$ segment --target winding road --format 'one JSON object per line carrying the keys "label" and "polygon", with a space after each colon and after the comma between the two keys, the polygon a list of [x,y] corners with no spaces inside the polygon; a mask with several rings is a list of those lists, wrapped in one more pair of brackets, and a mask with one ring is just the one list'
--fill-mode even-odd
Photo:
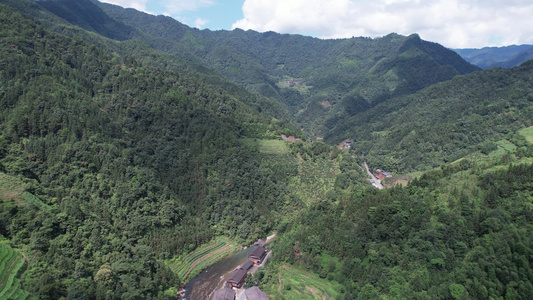
{"label": "winding road", "polygon": [[364,163],[367,173],[371,176],[372,180],[372,185],[379,189],[383,189],[383,185],[381,184],[381,180],[377,179],[374,175],[370,170],[365,158],[365,162]]}

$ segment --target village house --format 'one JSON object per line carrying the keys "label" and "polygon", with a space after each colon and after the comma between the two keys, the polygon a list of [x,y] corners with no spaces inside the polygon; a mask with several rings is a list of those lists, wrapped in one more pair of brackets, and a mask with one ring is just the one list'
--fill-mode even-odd
{"label": "village house", "polygon": [[296,142],[301,140],[297,138],[296,138],[293,136],[288,136],[284,134],[281,134],[282,139],[285,141],[292,142]]}
{"label": "village house", "polygon": [[352,141],[344,141],[344,149],[350,149],[352,144]]}
{"label": "village house", "polygon": [[262,240],[260,239],[254,243],[254,246],[266,247],[266,243]]}
{"label": "village house", "polygon": [[391,174],[380,169],[378,169],[377,168],[375,176],[376,174],[376,176],[379,180],[383,180],[383,179],[388,177],[392,177],[392,174]]}
{"label": "village house", "polygon": [[255,265],[261,264],[266,255],[266,250],[264,246],[263,247],[258,245],[256,245],[248,255],[248,257]]}
{"label": "village house", "polygon": [[352,141],[344,141],[338,145],[338,148],[341,149],[350,149],[352,144]]}
{"label": "village house", "polygon": [[239,298],[239,300],[268,300],[268,298],[265,292],[261,291],[257,286],[255,286],[245,290],[245,291]]}
{"label": "village house", "polygon": [[224,287],[214,292],[213,300],[235,300],[236,293],[235,292],[231,287],[227,286]]}
{"label": "village house", "polygon": [[229,286],[237,288],[241,288],[244,283],[245,283],[245,279],[247,275],[247,270],[245,270],[241,268],[234,270],[231,274],[229,278],[226,282]]}
{"label": "village house", "polygon": [[253,267],[254,263],[251,261],[249,260],[239,268],[247,271],[248,271]]}

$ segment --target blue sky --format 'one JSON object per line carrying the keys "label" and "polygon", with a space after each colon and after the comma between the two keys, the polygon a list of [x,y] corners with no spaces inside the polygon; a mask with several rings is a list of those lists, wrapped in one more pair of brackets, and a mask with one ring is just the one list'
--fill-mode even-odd
{"label": "blue sky", "polygon": [[243,14],[242,7],[245,0],[99,0],[101,1],[116,4],[125,7],[129,7],[156,15],[165,15],[170,16],[191,27],[203,29],[208,28],[212,30],[231,30],[234,23],[238,20],[243,19]]}
{"label": "blue sky", "polygon": [[206,23],[200,28],[208,28],[212,30],[220,30],[222,29],[231,30],[233,23],[243,18],[242,6],[245,0],[225,0],[216,2],[197,11],[188,11],[183,13],[180,19],[186,24],[192,27],[197,27],[195,23],[199,20],[204,20]]}
{"label": "blue sky", "polygon": [[502,46],[516,44],[533,44],[533,1],[529,0],[99,0],[125,7],[130,7],[156,15],[162,14],[170,16],[191,27],[215,30],[240,28],[245,30],[250,29],[261,32],[270,31],[309,35],[321,38],[377,37],[386,35],[392,32],[405,35],[417,33],[425,40],[436,42],[450,48],[479,48],[487,46]]}

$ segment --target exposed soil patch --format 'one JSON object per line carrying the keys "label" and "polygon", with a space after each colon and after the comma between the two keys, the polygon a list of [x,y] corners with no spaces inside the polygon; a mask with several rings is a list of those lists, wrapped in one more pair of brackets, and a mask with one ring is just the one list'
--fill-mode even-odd
{"label": "exposed soil patch", "polygon": [[318,292],[312,288],[308,286],[306,286],[307,291],[308,289],[315,297],[318,293]]}

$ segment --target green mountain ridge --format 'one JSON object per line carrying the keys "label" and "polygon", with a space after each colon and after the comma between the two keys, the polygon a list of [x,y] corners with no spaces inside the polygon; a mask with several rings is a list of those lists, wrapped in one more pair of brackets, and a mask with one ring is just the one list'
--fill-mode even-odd
{"label": "green mountain ridge", "polygon": [[[0,239],[28,258],[27,268],[9,273],[10,293],[19,299],[174,299],[184,279],[178,262],[206,245],[232,244],[229,248],[247,245],[274,232],[273,254],[266,266],[246,281],[266,291],[270,299],[295,299],[324,286],[336,290],[316,293],[340,299],[527,299],[533,292],[533,168],[533,85],[533,60],[509,69],[480,70],[438,44],[422,41],[418,35],[332,40],[239,30],[217,32],[192,29],[167,17],[150,15],[94,1],[49,1],[3,0],[0,9]],[[363,167],[363,154],[370,165],[394,174],[383,181],[385,190],[373,188]],[[340,149],[336,144],[351,139],[351,149]],[[294,135],[301,140],[284,141],[280,134]]]}
{"label": "green mountain ridge", "polygon": [[[113,5],[86,0],[82,2],[91,7],[98,6],[106,16],[135,31],[133,38],[139,39],[157,50],[164,51],[185,61],[199,60],[209,67],[217,70],[227,78],[246,87],[250,91],[274,99],[287,107],[280,117],[288,113],[297,118],[310,135],[317,134],[326,135],[338,118],[326,120],[322,114],[315,112],[315,106],[327,99],[342,114],[353,115],[352,109],[344,110],[345,105],[335,105],[339,101],[349,102],[351,97],[361,96],[364,106],[373,106],[394,96],[413,92],[434,83],[450,79],[456,75],[468,73],[479,69],[463,61],[457,54],[437,44],[423,41],[416,35],[405,37],[395,34],[378,39],[357,38],[334,40],[324,40],[296,35],[278,34],[273,32],[259,33],[252,31],[215,31],[192,29],[168,17],[154,16]],[[296,79],[310,87],[305,93],[278,87],[285,77]],[[73,17],[62,15],[60,10],[52,8],[73,6],[72,1],[60,0],[39,2],[62,18],[68,19]],[[111,36],[104,30],[103,35]],[[332,95],[324,99],[324,94]],[[96,19],[104,18],[97,14]],[[367,91],[359,96],[361,90]],[[79,21],[77,25],[86,25]]]}
{"label": "green mountain ridge", "polygon": [[[405,173],[417,170],[421,166],[430,169],[445,163],[450,163],[480,149],[483,144],[494,142],[524,127],[532,126],[533,110],[532,112],[533,88],[530,81],[533,64],[531,61],[512,69],[493,69],[455,77],[452,80],[436,84],[410,95],[394,98],[352,118],[344,118],[333,130],[332,136],[344,136],[353,137],[354,141],[352,149],[355,153],[364,154],[387,169]],[[329,142],[337,144],[341,140],[325,139]]]}
{"label": "green mountain ridge", "polygon": [[[219,230],[234,231],[245,222],[251,231],[239,234],[241,240],[256,239],[270,229],[278,214],[298,202],[285,202],[284,189],[273,184],[259,184],[252,191],[244,184],[251,178],[258,182],[280,181],[284,175],[276,162],[263,162],[258,152],[243,144],[242,139],[267,138],[280,127],[268,117],[221,90],[190,77],[143,65],[133,59],[112,54],[77,39],[50,32],[1,4],[1,99],[0,171],[19,177],[24,181],[25,190],[38,197],[50,210],[44,210],[32,205],[20,206],[11,199],[0,199],[1,233],[18,246],[27,248],[33,258],[22,279],[30,294],[42,299],[57,299],[82,293],[99,299],[110,293],[130,298],[163,297],[180,284],[180,279],[167,268],[161,260],[195,248],[211,239]],[[220,224],[230,214],[229,223]]]}

